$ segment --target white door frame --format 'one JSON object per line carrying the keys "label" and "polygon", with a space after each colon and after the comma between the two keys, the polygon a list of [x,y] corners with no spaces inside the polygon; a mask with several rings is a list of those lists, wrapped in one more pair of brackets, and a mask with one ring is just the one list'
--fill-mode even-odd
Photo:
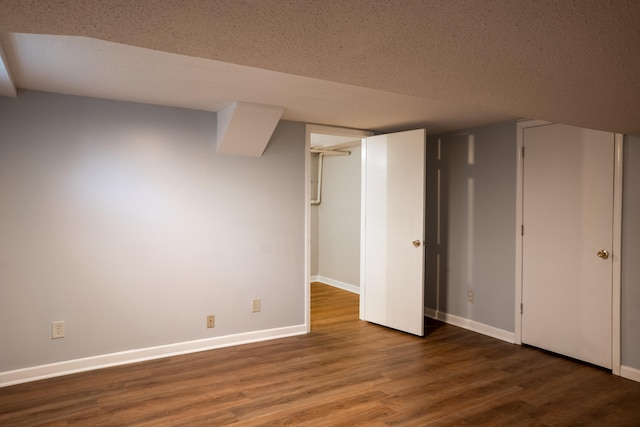
{"label": "white door frame", "polygon": [[[620,348],[621,344],[620,328],[621,284],[621,263],[622,211],[623,150],[623,134],[615,134],[614,159],[614,196],[613,219],[612,278],[612,373],[620,376],[621,368]],[[515,234],[516,238],[515,259],[516,267],[515,288],[515,344],[522,344],[522,316],[521,312],[522,296],[522,256],[523,238],[522,234],[523,214],[523,137],[525,128],[548,125],[554,123],[538,120],[522,120],[517,123],[516,204],[516,227]]]}
{"label": "white door frame", "polygon": [[365,138],[374,134],[370,131],[311,124],[306,124],[305,135],[305,216],[305,242],[304,249],[305,253],[304,272],[305,277],[304,281],[305,285],[305,325],[307,334],[311,329],[311,320],[310,316],[311,306],[311,291],[310,293],[311,279],[310,271],[311,263],[311,163],[311,133],[359,138]]}

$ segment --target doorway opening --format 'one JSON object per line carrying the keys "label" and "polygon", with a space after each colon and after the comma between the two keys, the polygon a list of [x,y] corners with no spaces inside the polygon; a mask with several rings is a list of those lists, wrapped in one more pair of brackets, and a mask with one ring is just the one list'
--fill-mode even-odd
{"label": "doorway opening", "polygon": [[360,152],[362,139],[372,135],[372,132],[358,130],[315,125],[307,125],[306,130],[307,162],[307,249],[306,320],[307,330],[311,328],[310,310],[311,282],[321,282],[359,295],[360,287],[360,167],[361,159]]}

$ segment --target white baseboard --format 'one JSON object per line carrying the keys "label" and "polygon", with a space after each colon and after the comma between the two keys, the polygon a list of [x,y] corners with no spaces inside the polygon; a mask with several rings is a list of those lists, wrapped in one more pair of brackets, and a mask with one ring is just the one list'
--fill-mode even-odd
{"label": "white baseboard", "polygon": [[621,368],[620,376],[638,382],[640,382],[640,369],[633,368],[626,366],[622,365]]}
{"label": "white baseboard", "polygon": [[354,293],[359,294],[360,290],[359,286],[336,280],[319,275],[317,275],[310,278],[312,282],[320,282]]}
{"label": "white baseboard", "polygon": [[497,339],[511,343],[515,343],[515,333],[507,331],[474,321],[469,319],[446,313],[434,310],[429,308],[425,308],[425,316],[456,326]]}
{"label": "white baseboard", "polygon": [[308,332],[305,324],[287,327],[257,331],[225,336],[139,349],[107,354],[96,356],[31,367],[4,372],[0,372],[0,388],[12,385],[75,373],[115,366],[208,350],[304,334]]}

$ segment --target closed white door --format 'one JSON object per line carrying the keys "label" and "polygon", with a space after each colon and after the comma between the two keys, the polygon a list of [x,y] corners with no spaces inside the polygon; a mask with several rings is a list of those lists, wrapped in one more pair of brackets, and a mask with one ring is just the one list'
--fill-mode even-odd
{"label": "closed white door", "polygon": [[425,207],[425,129],[369,137],[362,144],[362,202],[361,265],[361,316],[364,320],[420,336],[424,334],[424,229]]}
{"label": "closed white door", "polygon": [[612,275],[614,156],[614,134],[556,124],[524,128],[523,189],[523,203],[522,316],[522,342],[607,368],[612,367]]}

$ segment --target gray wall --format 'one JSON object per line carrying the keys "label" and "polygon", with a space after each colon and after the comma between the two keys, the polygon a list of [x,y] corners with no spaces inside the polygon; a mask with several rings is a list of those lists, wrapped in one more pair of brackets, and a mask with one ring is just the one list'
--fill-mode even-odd
{"label": "gray wall", "polygon": [[317,245],[316,249],[317,263],[317,275],[349,284],[355,286],[359,286],[360,276],[360,252],[361,164],[361,147],[354,147],[349,149],[353,153],[349,156],[328,156],[324,158],[322,200],[321,204],[317,208]]}
{"label": "gray wall", "polygon": [[[0,371],[101,354],[304,323],[304,124],[281,121],[262,159],[222,156],[215,154],[215,114],[196,111],[40,93],[26,91],[17,99],[0,97],[0,322],[11,327],[0,329]],[[515,121],[471,130],[428,137],[427,281],[426,306],[505,330],[514,330]],[[622,276],[622,365],[640,369],[640,344],[636,337],[640,326],[640,220],[640,135],[625,137]],[[357,191],[354,207],[341,206],[353,216],[340,222],[359,232],[359,183],[359,153],[350,157],[329,159],[329,172],[342,160],[358,162],[346,169],[358,176]],[[442,170],[441,246],[436,248],[437,169]],[[61,340],[50,340],[50,321],[66,320],[67,336]],[[358,274],[327,271],[316,273],[357,285]],[[439,297],[436,301],[435,254],[439,250],[443,261]],[[249,300],[262,297],[262,313],[251,315]],[[216,314],[216,329],[203,328],[206,314]],[[474,162],[469,164],[469,134],[474,135]],[[442,140],[442,161],[437,160],[437,138]],[[468,303],[466,292],[471,288],[475,293],[475,303]],[[336,258],[342,262],[357,252],[353,249]],[[473,204],[469,204],[469,179],[473,180]],[[345,182],[328,179],[328,187]],[[330,189],[322,203],[332,201]]]}
{"label": "gray wall", "polygon": [[[17,99],[0,98],[0,323],[11,326],[0,328],[0,371],[128,350],[304,323],[304,291],[305,127],[303,123],[280,122],[262,158],[242,158],[215,154],[216,117],[214,113],[24,91]],[[50,340],[50,322],[58,320],[66,321],[66,339]],[[262,313],[251,314],[251,298],[262,298]],[[205,329],[206,314],[216,314],[216,329]]]}
{"label": "gray wall", "polygon": [[624,173],[622,243],[622,254],[621,261],[622,265],[621,314],[621,340],[622,344],[621,353],[621,361],[624,366],[640,369],[640,341],[639,337],[640,323],[640,202],[640,135],[625,136],[624,157]]}
{"label": "gray wall", "polygon": [[[425,298],[426,307],[508,331],[514,332],[515,264],[516,130],[516,122],[512,121],[460,132],[429,136],[427,150],[427,266]],[[440,246],[437,245],[437,170],[441,171],[440,206]],[[436,253],[440,253],[440,281],[436,281]],[[474,303],[467,302],[467,290],[474,291]],[[438,162],[438,139],[441,139],[441,160]]]}

